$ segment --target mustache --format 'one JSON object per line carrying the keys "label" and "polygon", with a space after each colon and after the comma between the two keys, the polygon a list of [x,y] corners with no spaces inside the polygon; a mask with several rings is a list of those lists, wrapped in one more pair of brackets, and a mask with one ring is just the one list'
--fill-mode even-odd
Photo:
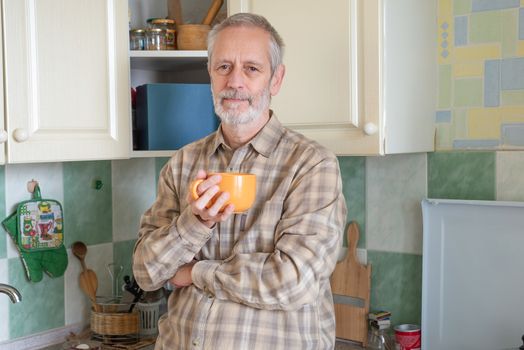
{"label": "mustache", "polygon": [[222,91],[218,94],[218,98],[222,99],[226,98],[227,99],[232,99],[247,100],[251,105],[253,101],[253,96],[249,95],[248,93],[244,93],[234,89],[229,89],[227,90]]}

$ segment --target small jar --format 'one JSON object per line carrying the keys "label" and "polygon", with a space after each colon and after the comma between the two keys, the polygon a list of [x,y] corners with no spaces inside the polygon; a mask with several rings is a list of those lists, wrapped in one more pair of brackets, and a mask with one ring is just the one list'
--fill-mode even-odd
{"label": "small jar", "polygon": [[147,49],[150,50],[165,50],[166,48],[166,39],[165,32],[163,29],[157,28],[152,28],[147,30]]}
{"label": "small jar", "polygon": [[176,49],[175,26],[175,20],[171,19],[166,19],[159,18],[151,20],[150,25],[153,28],[159,28],[165,30],[166,40],[166,50],[172,50]]}
{"label": "small jar", "polygon": [[145,50],[146,48],[146,33],[144,29],[132,29],[134,30],[130,30],[130,50]]}

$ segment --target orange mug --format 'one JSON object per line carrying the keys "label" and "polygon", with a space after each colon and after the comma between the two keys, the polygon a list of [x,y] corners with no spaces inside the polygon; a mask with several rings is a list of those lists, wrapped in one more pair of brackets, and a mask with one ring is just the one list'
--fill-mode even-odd
{"label": "orange mug", "polygon": [[[241,213],[249,209],[255,201],[256,193],[256,175],[247,173],[234,173],[225,172],[221,173],[211,173],[207,176],[220,175],[222,179],[218,185],[220,192],[228,192],[230,196],[229,199],[221,210],[222,210],[229,204],[234,204],[234,213]],[[193,199],[198,199],[199,197],[197,190],[199,184],[205,180],[199,179],[192,182],[190,186],[190,189]],[[211,202],[208,207],[212,205]]]}

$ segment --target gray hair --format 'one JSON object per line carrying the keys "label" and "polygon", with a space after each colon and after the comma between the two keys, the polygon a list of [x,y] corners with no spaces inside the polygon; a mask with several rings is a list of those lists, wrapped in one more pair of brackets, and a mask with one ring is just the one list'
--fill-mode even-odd
{"label": "gray hair", "polygon": [[208,35],[207,41],[208,51],[208,66],[212,56],[217,35],[223,30],[230,27],[253,27],[262,29],[270,35],[269,51],[271,68],[272,75],[276,70],[278,66],[282,64],[284,51],[284,44],[282,38],[271,24],[262,16],[249,13],[237,13],[227,18],[223,21],[212,28]]}

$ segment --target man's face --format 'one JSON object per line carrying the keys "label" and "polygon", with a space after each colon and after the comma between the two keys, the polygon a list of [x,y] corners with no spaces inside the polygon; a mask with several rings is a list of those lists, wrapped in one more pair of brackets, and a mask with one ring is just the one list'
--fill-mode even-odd
{"label": "man's face", "polygon": [[[216,39],[213,53],[209,67],[216,115],[220,117],[223,123],[233,125],[246,124],[269,112],[269,107],[271,96],[276,94],[280,87],[281,78],[271,79],[271,72],[269,52],[269,35],[261,29],[248,27],[230,27],[220,32]],[[276,71],[283,76],[280,72],[283,68]]]}

